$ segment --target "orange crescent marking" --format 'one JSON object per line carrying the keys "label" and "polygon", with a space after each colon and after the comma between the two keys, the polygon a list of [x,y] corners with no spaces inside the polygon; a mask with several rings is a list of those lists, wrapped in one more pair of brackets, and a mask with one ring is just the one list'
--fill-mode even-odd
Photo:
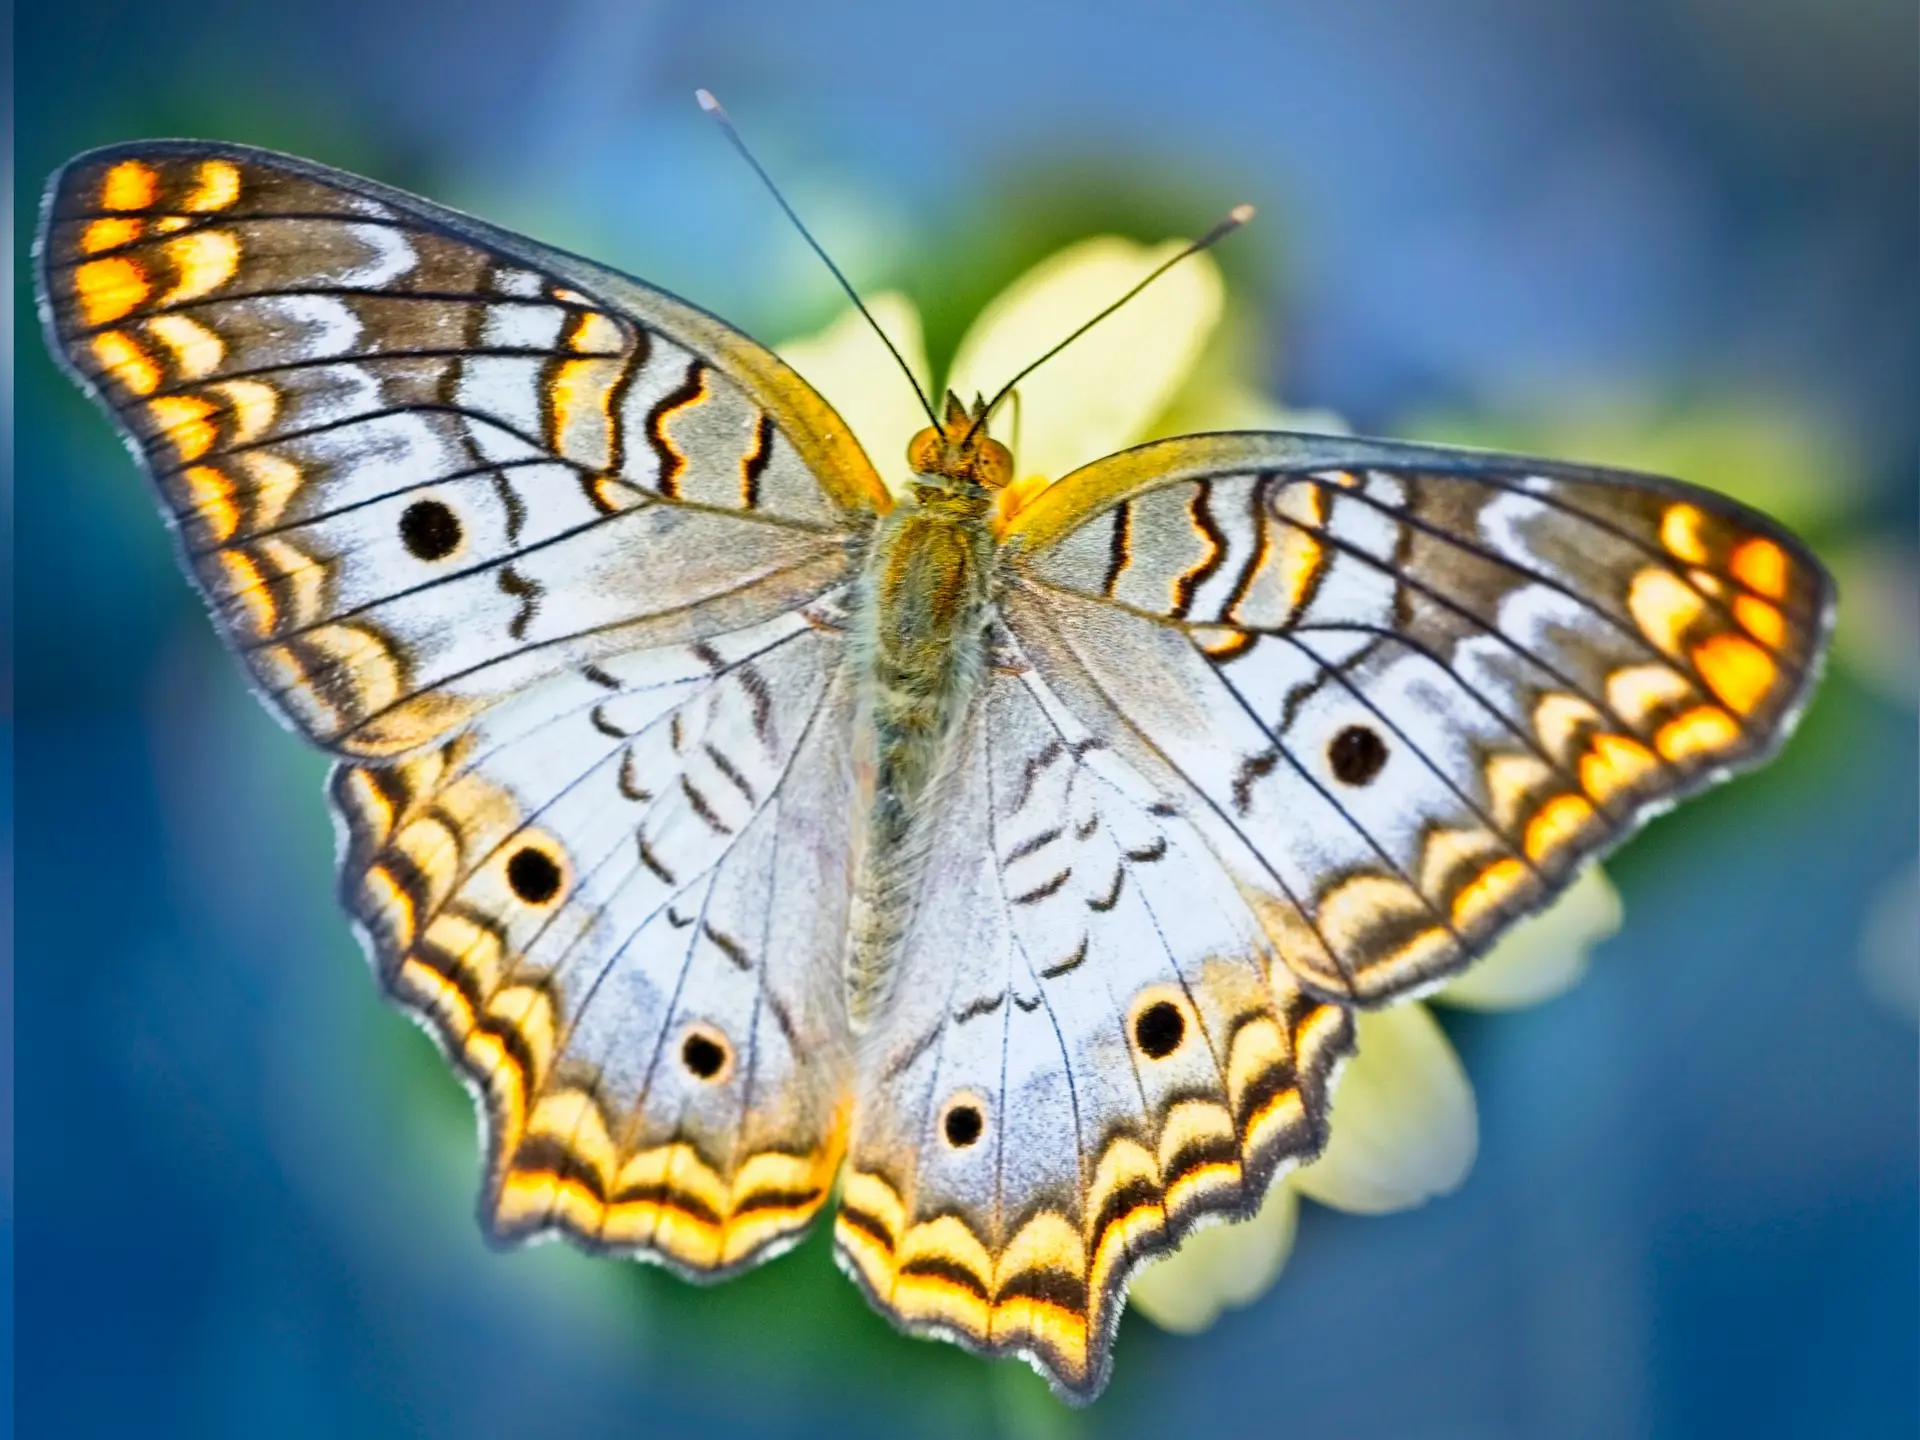
{"label": "orange crescent marking", "polygon": [[1705,520],[1703,513],[1691,504],[1671,505],[1662,516],[1660,531],[1662,544],[1673,557],[1693,565],[1705,564],[1709,557],[1700,532]]}
{"label": "orange crescent marking", "polygon": [[1777,607],[1752,595],[1741,594],[1734,597],[1732,606],[1736,619],[1753,636],[1765,644],[1777,648],[1784,642],[1786,633],[1785,619]]}
{"label": "orange crescent marking", "polygon": [[1767,696],[1779,673],[1774,661],[1759,645],[1741,635],[1727,633],[1713,636],[1693,648],[1692,656],[1707,685],[1719,699],[1737,714],[1748,714]]}
{"label": "orange crescent marking", "polygon": [[1663,756],[1672,761],[1681,761],[1698,754],[1725,750],[1737,744],[1742,736],[1738,724],[1727,712],[1714,706],[1700,706],[1688,711],[1661,727],[1655,737],[1655,746]]}
{"label": "orange crescent marking", "polygon": [[230,207],[238,198],[242,187],[239,169],[230,162],[222,160],[208,160],[199,167],[197,187],[185,201],[183,208],[195,212],[210,212]]}
{"label": "orange crescent marking", "polygon": [[180,277],[160,301],[164,306],[203,297],[232,278],[240,266],[240,245],[236,236],[227,230],[204,230],[181,236],[165,243],[165,253]]}
{"label": "orange crescent marking", "polygon": [[1516,858],[1509,856],[1493,862],[1463,888],[1453,901],[1452,911],[1455,924],[1462,927],[1470,926],[1488,910],[1497,907],[1527,880],[1529,873],[1525,864]]}
{"label": "orange crescent marking", "polygon": [[247,610],[256,637],[272,635],[278,620],[278,607],[273,593],[252,557],[242,550],[219,551],[218,559],[226,572],[231,592],[230,598],[239,602]]}
{"label": "orange crescent marking", "polygon": [[1595,813],[1592,805],[1582,797],[1570,794],[1561,794],[1548,801],[1528,824],[1525,837],[1525,847],[1529,858],[1538,862],[1578,835]]}
{"label": "orange crescent marking", "polygon": [[212,448],[218,433],[210,417],[216,412],[216,406],[198,396],[177,395],[158,397],[146,402],[154,423],[177,450],[183,463],[199,459]]}
{"label": "orange crescent marking", "polygon": [[74,282],[86,323],[90,326],[98,326],[121,318],[139,307],[148,298],[150,287],[145,271],[132,259],[122,256],[85,262],[74,271]]}
{"label": "orange crescent marking", "polygon": [[216,334],[197,321],[180,314],[161,314],[146,320],[143,325],[148,334],[158,339],[172,351],[175,365],[183,377],[190,380],[200,379],[216,370],[225,356],[225,345]]}
{"label": "orange crescent marking", "polygon": [[1640,570],[1630,584],[1627,607],[1643,634],[1665,653],[1675,655],[1681,654],[1681,637],[1697,618],[1706,605],[1702,596],[1677,575],[1663,568],[1655,566]]}
{"label": "orange crescent marking", "polygon": [[162,373],[142,349],[124,332],[115,330],[100,333],[94,337],[91,348],[98,363],[132,394],[143,396],[150,395],[159,385]]}
{"label": "orange crescent marking", "polygon": [[1589,753],[1581,759],[1579,770],[1582,787],[1596,802],[1603,803],[1613,795],[1630,787],[1657,764],[1655,756],[1641,744],[1627,737],[1609,733],[1595,735]]}
{"label": "orange crescent marking", "polygon": [[1788,575],[1788,560],[1781,547],[1769,539],[1757,537],[1741,543],[1732,553],[1728,567],[1737,579],[1754,591],[1768,598],[1777,600],[1785,598]]}
{"label": "orange crescent marking", "polygon": [[92,254],[131,243],[141,237],[144,227],[142,221],[124,217],[103,217],[91,221],[83,231],[79,247],[83,253]]}
{"label": "orange crescent marking", "polygon": [[152,205],[157,191],[157,176],[154,170],[139,161],[127,160],[114,165],[106,174],[100,194],[100,203],[103,208],[114,210],[142,210]]}
{"label": "orange crescent marking", "polygon": [[233,501],[231,483],[223,473],[214,467],[197,465],[184,470],[182,478],[187,487],[193,510],[207,526],[211,539],[217,543],[223,543],[235,535],[241,517]]}

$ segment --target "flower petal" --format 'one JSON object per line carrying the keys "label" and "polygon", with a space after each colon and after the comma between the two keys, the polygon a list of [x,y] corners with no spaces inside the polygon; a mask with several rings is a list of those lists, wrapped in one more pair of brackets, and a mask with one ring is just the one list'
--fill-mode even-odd
{"label": "flower petal", "polygon": [[1540,1003],[1569,990],[1586,972],[1589,948],[1617,932],[1623,918],[1620,898],[1598,863],[1585,868],[1562,895],[1543,912],[1518,922],[1484,956],[1432,997],[1445,1003],[1483,1010],[1515,1009]]}
{"label": "flower petal", "polygon": [[1477,1119],[1471,1087],[1455,1051],[1426,1006],[1409,1002],[1386,1010],[1358,1013],[1355,1056],[1346,1066],[1333,1100],[1329,1144],[1318,1160],[1293,1174],[1292,1183],[1305,1196],[1343,1210],[1372,1215],[1408,1208],[1458,1188],[1470,1170],[1477,1148]]}
{"label": "flower petal", "polygon": [[[819,391],[845,420],[884,480],[897,493],[905,493],[910,474],[905,457],[907,444],[927,419],[894,361],[858,311],[850,307],[821,331],[775,346],[776,353]],[[906,360],[916,379],[924,386],[928,370],[920,316],[910,300],[898,292],[883,292],[866,300],[869,311]]]}
{"label": "flower petal", "polygon": [[[1224,288],[1217,265],[1204,253],[1182,262],[1089,334],[1019,384],[1018,426],[1008,406],[996,413],[995,435],[1015,449],[1017,474],[1055,478],[1140,439],[1178,391],[1219,321]],[[948,385],[968,404],[976,393],[987,396],[1184,247],[1181,241],[1150,247],[1109,235],[1082,241],[1058,252],[1017,279],[985,308],[961,342]]]}
{"label": "flower petal", "polygon": [[1247,1305],[1273,1284],[1293,1246],[1297,1219],[1297,1199],[1284,1177],[1272,1186],[1261,1208],[1243,1223],[1213,1225],[1190,1234],[1175,1252],[1145,1263],[1128,1286],[1130,1303],[1160,1328],[1188,1335],[1208,1328],[1225,1308]]}

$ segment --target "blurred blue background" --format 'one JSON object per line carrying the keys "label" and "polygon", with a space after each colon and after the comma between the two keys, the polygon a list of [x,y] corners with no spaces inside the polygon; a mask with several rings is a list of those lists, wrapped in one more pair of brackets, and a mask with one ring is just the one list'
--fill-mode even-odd
{"label": "blurred blue background", "polygon": [[[1269,1434],[1358,1437],[1914,1435],[1920,1311],[1911,899],[1916,849],[1912,586],[1920,354],[1914,8],[1910,0],[1417,0],[937,5],[337,0],[21,7],[15,61],[16,564],[14,1101],[17,1424],[29,1435]],[[1191,1341],[1126,1320],[1107,1397],[1069,1414],[1028,1373],[893,1336],[815,1244],[714,1291],[556,1248],[489,1254],[471,1216],[477,1164],[468,1102],[421,1034],[383,1006],[331,901],[331,841],[313,758],[249,700],[175,567],[144,481],[31,334],[26,227],[45,173],[78,148],[141,135],[202,134],[277,146],[374,175],[622,266],[779,340],[835,311],[829,283],[690,99],[713,87],[861,285],[905,287],[923,308],[937,365],[979,304],[1033,259],[1083,233],[1194,234],[1243,198],[1263,216],[1221,254],[1257,381],[1293,405],[1333,408],[1363,432],[1503,439],[1595,461],[1670,456],[1688,477],[1744,493],[1805,530],[1841,573],[1844,641],[1828,682],[1782,762],[1657,823],[1613,864],[1628,918],[1582,987],[1532,1013],[1446,1019],[1481,1098],[1481,1161],[1461,1193],[1406,1216],[1364,1221],[1309,1207],[1294,1260],[1272,1293]]]}

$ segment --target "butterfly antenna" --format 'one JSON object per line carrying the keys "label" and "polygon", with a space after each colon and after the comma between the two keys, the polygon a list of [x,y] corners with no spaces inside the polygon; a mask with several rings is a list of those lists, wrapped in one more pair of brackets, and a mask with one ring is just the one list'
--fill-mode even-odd
{"label": "butterfly antenna", "polygon": [[1129,290],[1017,373],[1000,389],[974,422],[961,443],[968,442],[1020,382],[1133,299],[1162,275],[1186,259],[1212,247],[1253,218],[1256,212],[1253,205],[1244,203],[1234,207],[1226,216],[1204,235],[1156,267]]}
{"label": "butterfly antenna", "polygon": [[707,89],[696,89],[696,98],[700,106],[720,127],[731,144],[758,176],[796,229],[828,269],[896,361],[936,432],[944,428],[928,397],[898,349],[878,323],[847,278],[804,224],[767,172],[747,146],[720,102]]}

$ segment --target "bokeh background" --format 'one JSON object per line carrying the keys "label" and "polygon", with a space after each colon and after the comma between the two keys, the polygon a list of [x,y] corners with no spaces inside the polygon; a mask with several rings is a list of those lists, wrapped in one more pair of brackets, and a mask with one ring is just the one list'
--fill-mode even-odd
{"label": "bokeh background", "polygon": [[[1914,6],[1907,0],[1431,0],[1003,3],[289,0],[142,6],[71,1],[15,13],[15,687],[5,695],[17,748],[14,1239],[18,1427],[26,1435],[828,1435],[1905,1436],[1916,1431],[1916,1057],[1915,454],[1920,371]],[[25,250],[42,177],[78,148],[139,135],[198,134],[269,144],[378,176],[639,273],[775,340],[815,328],[838,309],[830,284],[690,99],[696,84],[716,89],[857,282],[914,296],[937,364],[986,297],[1057,244],[1089,234],[1191,235],[1243,198],[1262,218],[1221,252],[1232,310],[1216,363],[1293,405],[1333,409],[1362,432],[1473,439],[1669,469],[1761,502],[1812,537],[1842,578],[1842,640],[1829,679],[1781,763],[1659,821],[1612,864],[1627,918],[1581,987],[1535,1012],[1446,1019],[1481,1099],[1481,1160],[1460,1193],[1405,1216],[1365,1221],[1310,1207],[1277,1288],[1195,1340],[1126,1320],[1107,1397],[1070,1414],[1027,1371],[896,1337],[835,1273],[821,1243],[713,1291],[555,1247],[490,1254],[474,1227],[475,1141],[467,1100],[419,1032],[383,1006],[333,905],[321,765],[252,704],[179,576],[142,481],[103,423],[55,373],[33,333]]]}

